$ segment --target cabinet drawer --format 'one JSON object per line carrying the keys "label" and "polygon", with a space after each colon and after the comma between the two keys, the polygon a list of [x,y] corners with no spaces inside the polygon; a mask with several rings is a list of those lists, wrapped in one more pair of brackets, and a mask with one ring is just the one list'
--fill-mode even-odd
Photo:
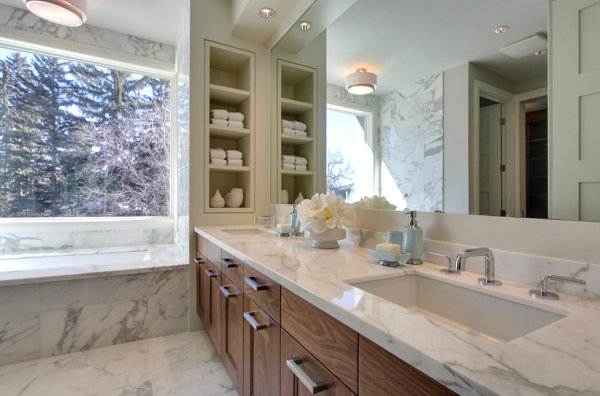
{"label": "cabinet drawer", "polygon": [[363,395],[374,395],[387,394],[390,389],[394,389],[394,394],[401,396],[417,396],[424,395],[441,396],[458,395],[451,390],[402,360],[398,358],[369,340],[361,336],[359,354],[359,393]]}
{"label": "cabinet drawer", "polygon": [[225,276],[227,276],[238,288],[243,288],[244,264],[243,262],[225,251],[222,251],[221,256],[221,270]]}
{"label": "cabinet drawer", "polygon": [[244,315],[244,379],[243,383],[244,387],[243,396],[280,396],[280,346],[281,328],[269,316],[250,300],[246,297],[244,303],[245,310]]}
{"label": "cabinet drawer", "polygon": [[207,307],[208,313],[205,314],[206,320],[204,323],[205,328],[216,349],[219,356],[222,357],[221,338],[222,334],[221,303],[221,290],[220,290],[222,274],[216,267],[207,262],[207,266],[204,272],[207,278],[207,297],[208,295]]}
{"label": "cabinet drawer", "polygon": [[243,290],[246,295],[278,323],[280,322],[281,304],[281,289],[280,285],[264,275],[260,272],[247,265],[244,268],[244,281]]}
{"label": "cabinet drawer", "polygon": [[349,396],[354,395],[351,391],[308,352],[289,335],[282,329],[281,336],[281,396],[292,396],[308,394],[317,394],[325,396]]}
{"label": "cabinet drawer", "polygon": [[232,283],[230,279],[223,275],[222,277],[220,290],[222,294],[221,297],[221,342],[222,358],[223,364],[238,392],[241,393],[243,385],[243,327],[244,297],[242,291]]}
{"label": "cabinet drawer", "polygon": [[206,325],[208,309],[207,305],[210,299],[209,292],[209,278],[205,271],[208,267],[208,262],[205,257],[197,253],[196,258],[194,259],[196,267],[196,310],[202,321]]}
{"label": "cabinet drawer", "polygon": [[296,340],[322,363],[352,391],[356,393],[358,386],[358,364],[357,360],[358,352],[358,334],[340,322],[286,289],[282,287],[281,294],[281,326]]}

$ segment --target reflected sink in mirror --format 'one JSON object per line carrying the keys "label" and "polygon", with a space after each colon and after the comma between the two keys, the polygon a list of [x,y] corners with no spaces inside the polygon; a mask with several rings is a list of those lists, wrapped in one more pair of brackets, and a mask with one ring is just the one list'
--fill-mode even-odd
{"label": "reflected sink in mirror", "polygon": [[479,337],[495,342],[509,342],[566,317],[570,313],[562,310],[551,311],[470,289],[418,274],[414,274],[385,279],[366,281],[348,281],[351,285],[442,323],[451,326],[471,335]]}
{"label": "reflected sink in mirror", "polygon": [[231,235],[252,235],[263,234],[267,233],[265,230],[256,228],[251,228],[247,229],[226,229],[222,230],[222,231]]}

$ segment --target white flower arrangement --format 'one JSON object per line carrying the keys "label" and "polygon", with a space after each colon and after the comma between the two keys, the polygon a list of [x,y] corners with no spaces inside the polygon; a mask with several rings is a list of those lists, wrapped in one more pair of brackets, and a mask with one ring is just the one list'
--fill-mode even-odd
{"label": "white flower arrangement", "polygon": [[298,218],[301,223],[301,231],[309,230],[314,233],[318,234],[344,226],[350,227],[354,221],[355,216],[354,207],[350,204],[345,203],[342,197],[331,194],[328,195],[315,193],[311,199],[306,199],[301,202],[298,209]]}
{"label": "white flower arrangement", "polygon": [[355,208],[362,209],[383,209],[396,210],[396,205],[391,204],[386,198],[382,196],[375,195],[372,197],[362,197],[360,201],[358,201],[353,204]]}

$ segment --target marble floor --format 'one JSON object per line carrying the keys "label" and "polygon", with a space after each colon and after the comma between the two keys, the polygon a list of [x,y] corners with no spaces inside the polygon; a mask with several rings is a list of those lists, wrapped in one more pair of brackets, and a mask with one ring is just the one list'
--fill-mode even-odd
{"label": "marble floor", "polygon": [[73,395],[122,396],[146,396],[175,395],[180,396],[237,395],[237,394],[205,331],[178,334],[139,341],[9,365],[0,366],[0,396],[22,395],[67,396]]}

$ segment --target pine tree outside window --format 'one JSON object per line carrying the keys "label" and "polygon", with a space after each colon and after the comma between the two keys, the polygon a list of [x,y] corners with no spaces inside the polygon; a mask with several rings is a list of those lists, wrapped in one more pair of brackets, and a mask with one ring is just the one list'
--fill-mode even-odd
{"label": "pine tree outside window", "polygon": [[0,47],[0,218],[91,218],[114,217],[168,217],[172,215],[171,202],[172,181],[171,158],[172,135],[171,114],[171,79],[164,76],[123,70],[112,67]]}

